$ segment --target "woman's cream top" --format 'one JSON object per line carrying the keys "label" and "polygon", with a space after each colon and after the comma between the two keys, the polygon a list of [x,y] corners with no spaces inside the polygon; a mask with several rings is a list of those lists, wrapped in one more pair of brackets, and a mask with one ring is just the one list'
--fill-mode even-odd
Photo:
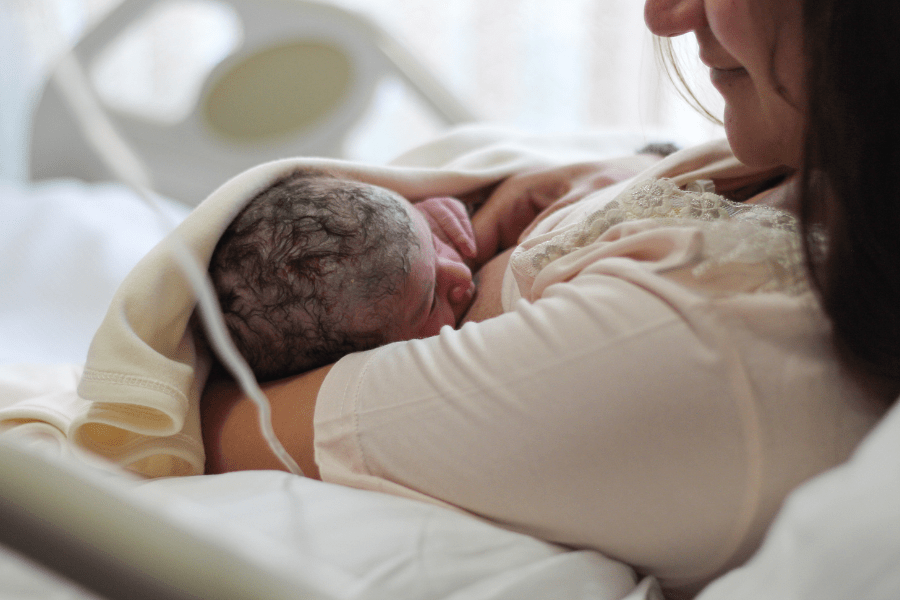
{"label": "woman's cream top", "polygon": [[730,203],[712,190],[736,184],[743,171],[723,145],[712,145],[671,156],[634,182],[618,185],[549,213],[513,254],[504,284],[504,314],[488,321],[443,329],[437,337],[394,344],[344,358],[331,370],[318,396],[315,419],[316,460],[324,480],[442,503],[559,544],[594,549],[658,577],[666,589],[691,592],[752,554],[787,492],[804,480],[844,460],[884,410],[842,370],[830,346],[828,324],[806,279],[797,224],[791,215],[769,207]]}

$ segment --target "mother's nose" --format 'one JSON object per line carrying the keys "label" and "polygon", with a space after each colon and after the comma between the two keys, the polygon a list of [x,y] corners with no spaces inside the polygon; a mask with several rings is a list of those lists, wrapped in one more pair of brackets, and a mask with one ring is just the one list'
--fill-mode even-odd
{"label": "mother's nose", "polygon": [[645,22],[651,32],[658,36],[665,37],[673,37],[697,30],[707,25],[705,9],[705,0],[646,0],[644,11]]}

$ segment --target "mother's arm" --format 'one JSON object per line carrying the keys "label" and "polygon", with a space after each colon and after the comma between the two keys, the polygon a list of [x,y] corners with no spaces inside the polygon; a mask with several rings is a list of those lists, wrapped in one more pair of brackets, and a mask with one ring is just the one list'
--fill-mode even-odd
{"label": "mother's arm", "polygon": [[[271,451],[261,435],[256,407],[232,379],[219,378],[208,382],[201,401],[201,423],[206,456],[206,474],[212,474],[245,470],[287,470]],[[261,388],[271,403],[273,426],[277,437],[308,477],[319,479],[319,471],[314,459],[313,442],[313,418],[317,394],[332,364],[301,375],[263,384]]]}

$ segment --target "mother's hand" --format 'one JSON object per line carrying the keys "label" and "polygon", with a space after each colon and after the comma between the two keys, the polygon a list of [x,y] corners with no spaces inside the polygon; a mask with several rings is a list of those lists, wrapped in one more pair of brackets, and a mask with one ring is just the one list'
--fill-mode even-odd
{"label": "mother's hand", "polygon": [[621,158],[538,169],[517,174],[500,183],[484,203],[475,213],[472,219],[477,245],[476,267],[483,265],[500,252],[519,243],[521,237],[538,218],[562,206],[576,202],[600,189],[633,177],[662,159],[658,154],[639,154]]}

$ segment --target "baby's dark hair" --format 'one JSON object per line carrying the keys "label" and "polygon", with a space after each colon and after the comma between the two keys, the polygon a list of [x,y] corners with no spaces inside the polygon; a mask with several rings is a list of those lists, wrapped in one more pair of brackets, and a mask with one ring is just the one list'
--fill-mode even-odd
{"label": "baby's dark hair", "polygon": [[384,189],[337,177],[327,172],[303,169],[282,177],[254,197],[227,228],[214,250],[209,269],[231,336],[260,381],[281,378],[326,365],[347,354],[380,346],[388,340],[392,303],[388,301],[401,292],[410,271],[412,247],[419,247],[411,218],[404,207]]}

